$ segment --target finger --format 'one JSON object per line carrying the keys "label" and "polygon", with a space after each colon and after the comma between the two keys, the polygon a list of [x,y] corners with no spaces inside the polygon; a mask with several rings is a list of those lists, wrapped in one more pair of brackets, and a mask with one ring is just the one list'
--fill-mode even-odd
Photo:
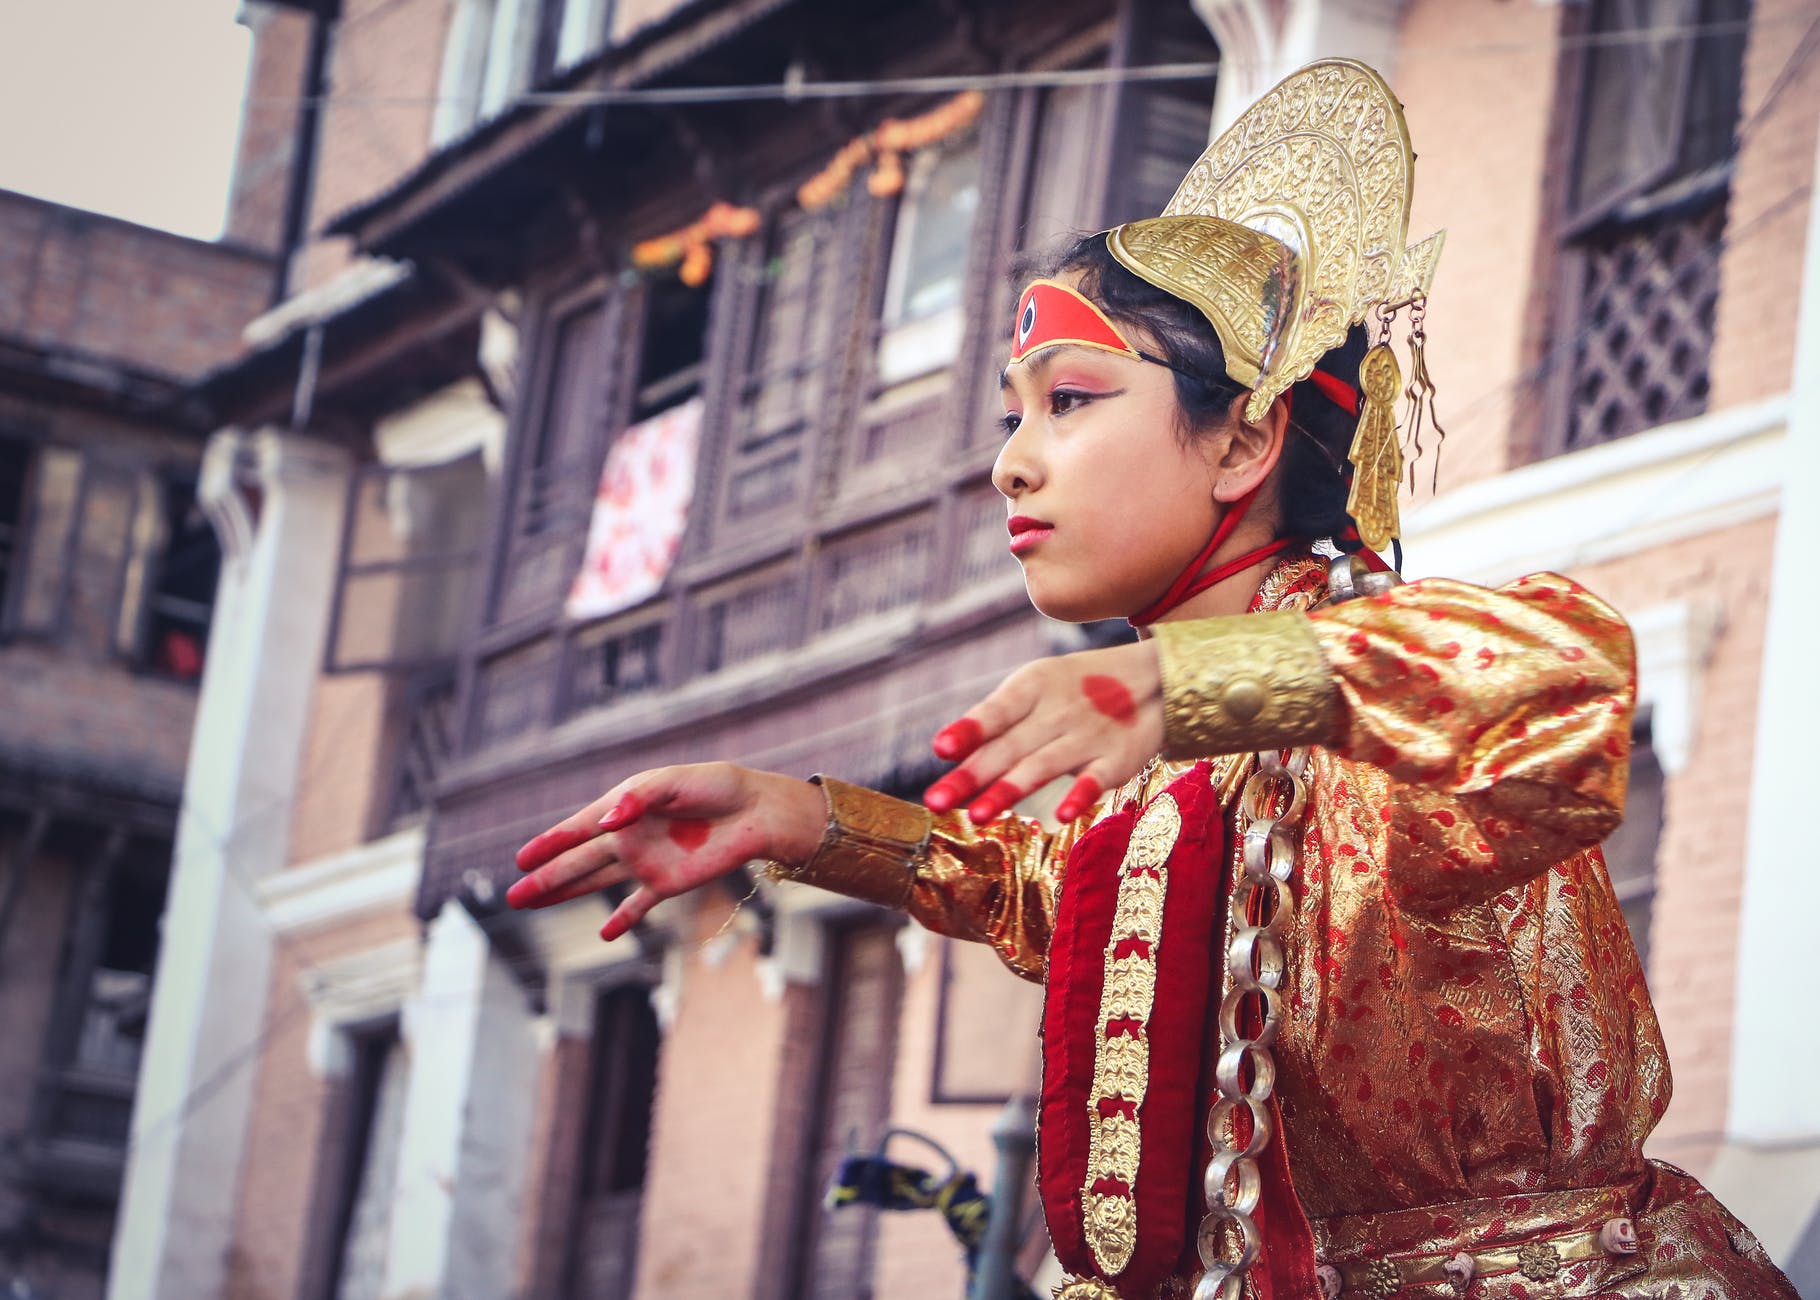
{"label": "finger", "polygon": [[1004,682],[962,717],[939,730],[931,743],[936,756],[952,761],[959,761],[967,757],[985,742],[1003,734],[1029,714],[1041,697],[1028,669],[1020,669],[1006,678]]}
{"label": "finger", "polygon": [[611,941],[620,937],[640,921],[660,899],[658,894],[648,885],[642,885],[615,908],[599,933],[604,941]]}
{"label": "finger", "polygon": [[629,865],[616,858],[607,861],[593,871],[549,888],[546,892],[538,894],[527,902],[521,902],[513,905],[529,910],[535,910],[566,902],[632,879],[633,873]]}
{"label": "finger", "polygon": [[524,876],[507,890],[506,899],[510,906],[521,907],[542,905],[553,899],[557,892],[580,880],[588,878],[617,860],[613,838],[609,836],[599,836],[581,844]]}
{"label": "finger", "polygon": [[[925,792],[924,803],[933,812],[947,812],[977,797],[979,792],[1005,777],[1014,764],[1053,741],[1062,730],[1065,720],[1062,716],[1044,717],[1028,713],[1009,732],[990,741],[978,750],[960,767],[942,777]],[[1008,808],[1035,786],[1026,786],[1010,798],[996,801]]]}
{"label": "finger", "polygon": [[1079,776],[1058,805],[1055,814],[1058,821],[1069,822],[1083,815],[1091,809],[1104,792],[1104,785],[1090,773]]}
{"label": "finger", "polygon": [[523,872],[533,871],[566,852],[594,838],[607,828],[603,825],[587,825],[577,826],[565,822],[534,837],[517,850],[514,861],[517,869]]}
{"label": "finger", "polygon": [[[987,822],[1007,811],[1027,794],[1068,773],[1082,758],[1077,743],[1065,737],[1048,744],[1020,761],[968,808],[968,817],[976,824]],[[1097,784],[1103,784],[1103,779],[1096,773],[1088,772]]]}

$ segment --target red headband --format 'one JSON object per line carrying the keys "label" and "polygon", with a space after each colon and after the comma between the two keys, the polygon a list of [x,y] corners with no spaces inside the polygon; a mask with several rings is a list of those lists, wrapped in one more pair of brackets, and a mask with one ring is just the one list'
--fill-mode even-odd
{"label": "red headband", "polygon": [[1142,360],[1139,352],[1097,306],[1069,286],[1050,280],[1037,280],[1026,289],[1020,301],[1010,361],[1020,361],[1039,349],[1060,344],[1072,344],[1101,349]]}

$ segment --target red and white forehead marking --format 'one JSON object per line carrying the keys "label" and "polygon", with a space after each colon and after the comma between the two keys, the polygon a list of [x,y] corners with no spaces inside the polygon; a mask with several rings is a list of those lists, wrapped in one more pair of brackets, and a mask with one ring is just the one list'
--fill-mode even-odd
{"label": "red and white forehead marking", "polygon": [[1020,301],[1010,361],[1016,362],[1043,348],[1060,344],[1073,344],[1096,348],[1138,358],[1139,352],[1097,306],[1071,287],[1052,280],[1037,280],[1026,289]]}

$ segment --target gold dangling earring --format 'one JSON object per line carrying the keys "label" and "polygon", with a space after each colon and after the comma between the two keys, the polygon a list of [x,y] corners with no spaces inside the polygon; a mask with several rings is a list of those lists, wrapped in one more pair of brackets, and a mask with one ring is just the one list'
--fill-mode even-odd
{"label": "gold dangling earring", "polygon": [[1425,422],[1435,433],[1434,464],[1431,479],[1431,491],[1438,491],[1438,473],[1441,450],[1447,436],[1438,419],[1434,401],[1436,390],[1425,360],[1425,297],[1418,295],[1411,304],[1408,344],[1411,358],[1411,375],[1403,396],[1407,398],[1408,456],[1411,492],[1415,491],[1415,466],[1422,454],[1421,432]]}
{"label": "gold dangling earring", "polygon": [[1359,380],[1363,398],[1359,421],[1348,457],[1355,470],[1346,509],[1356,524],[1362,541],[1374,551],[1383,552],[1400,531],[1397,497],[1402,478],[1403,456],[1396,432],[1395,403],[1402,386],[1399,365],[1388,342],[1391,317],[1385,317],[1379,341],[1368,350],[1360,365]]}

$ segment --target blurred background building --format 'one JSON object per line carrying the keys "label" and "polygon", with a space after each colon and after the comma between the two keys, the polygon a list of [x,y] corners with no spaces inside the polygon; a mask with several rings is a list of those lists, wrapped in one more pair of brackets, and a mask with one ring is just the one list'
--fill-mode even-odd
{"label": "blurred background building", "polygon": [[1630,815],[1610,859],[1670,1043],[1679,1089],[1652,1149],[1704,1175],[1805,1287],[1820,1287],[1820,1034],[1806,1005],[1820,895],[1797,781],[1820,700],[1807,660],[1819,634],[1798,547],[1820,531],[1820,289],[1811,288],[1820,10],[1802,0],[246,0],[254,47],[227,238],[212,247],[0,194],[0,699],[10,710],[0,749],[0,1279],[41,1297],[882,1297],[962,1293],[959,1257],[936,1216],[819,1209],[832,1163],[899,1126],[930,1134],[984,1176],[1000,1104],[1032,1080],[1036,995],[975,950],[834,897],[737,882],[668,904],[610,949],[593,899],[526,917],[503,907],[515,846],[641,767],[714,757],[919,791],[931,733],[1025,659],[1120,633],[1052,625],[1029,611],[988,478],[1014,256],[1055,236],[1157,212],[1212,131],[1298,64],[1345,53],[1383,68],[1406,104],[1421,170],[1412,233],[1451,232],[1427,326],[1448,436],[1437,497],[1421,484],[1407,569],[1489,582],[1551,566],[1613,599],[1638,630],[1640,691]]}

